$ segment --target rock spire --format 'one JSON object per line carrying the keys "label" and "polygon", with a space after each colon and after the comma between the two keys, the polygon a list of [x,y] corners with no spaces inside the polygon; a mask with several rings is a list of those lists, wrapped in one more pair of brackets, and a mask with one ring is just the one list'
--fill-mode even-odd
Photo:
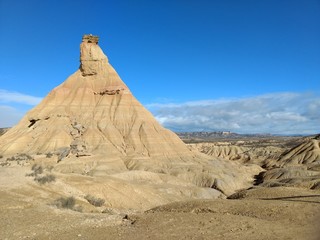
{"label": "rock spire", "polygon": [[[249,187],[252,176],[260,172],[259,168],[242,166],[219,159],[211,159],[202,155],[198,152],[193,152],[172,132],[162,127],[156,120],[149,111],[144,108],[132,94],[129,89],[109,63],[108,59],[98,45],[98,36],[85,35],[80,46],[80,68],[61,84],[55,88],[35,107],[25,115],[17,125],[0,137],[0,153],[5,158],[17,154],[26,154],[40,158],[45,162],[55,161],[54,169],[63,173],[76,173],[99,177],[116,177],[124,180],[131,186],[131,180],[146,182],[152,180],[153,188],[175,189],[173,196],[180,195],[181,187],[192,186],[185,194],[202,198],[216,196],[216,189],[225,194],[229,194],[240,188]],[[134,192],[134,197],[141,197],[140,193]],[[153,197],[158,201],[159,191]],[[168,186],[158,182],[168,181]],[[120,191],[126,191],[127,187],[123,187]],[[168,188],[170,184],[179,184]],[[200,191],[198,187],[206,187]]]}
{"label": "rock spire", "polygon": [[99,38],[98,36],[94,36],[90,34],[91,35],[84,35],[82,39],[82,42],[80,46],[80,64],[81,62],[80,69],[81,71],[83,76],[97,75],[96,74],[104,69],[100,68],[103,66],[102,62],[108,63],[108,59],[101,49],[98,45]]}
{"label": "rock spire", "polygon": [[154,118],[137,100],[109,63],[107,57],[98,45],[99,37],[90,35],[84,35],[80,47],[80,68],[64,82],[49,93],[40,104],[30,111],[26,115],[15,127],[10,130],[1,138],[0,147],[1,152],[12,154],[20,152],[29,153],[45,153],[59,151],[59,149],[77,149],[76,142],[83,152],[94,154],[101,153],[122,156],[169,156],[192,155],[185,145],[175,134],[161,126]]}

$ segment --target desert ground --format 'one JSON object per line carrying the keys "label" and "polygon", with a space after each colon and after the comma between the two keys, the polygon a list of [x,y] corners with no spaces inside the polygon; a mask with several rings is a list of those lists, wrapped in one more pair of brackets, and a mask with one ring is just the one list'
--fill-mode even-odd
{"label": "desert ground", "polygon": [[[319,176],[318,160],[299,170],[289,170],[290,174],[284,178],[271,178],[267,180],[259,179],[250,186],[224,198],[206,199],[194,199],[183,197],[177,200],[173,199],[164,204],[149,208],[114,208],[106,202],[101,206],[95,206],[87,201],[83,196],[83,189],[78,185],[85,185],[87,181],[100,183],[106,181],[97,176],[92,177],[77,173],[71,174],[63,173],[47,167],[51,164],[44,164],[40,157],[35,155],[34,159],[18,160],[9,160],[2,158],[2,167],[0,167],[1,215],[0,225],[1,233],[0,239],[302,239],[319,239],[320,201]],[[276,169],[285,169],[285,167],[273,166],[282,158],[297,146],[314,139],[314,137],[304,138],[300,137],[288,138],[271,137],[260,139],[256,138],[234,139],[218,139],[205,142],[189,143],[188,147],[194,151],[199,150],[210,155],[219,156],[227,161],[238,161],[242,164],[258,164],[263,167],[264,173]],[[34,180],[32,166],[42,163],[45,171],[55,176],[55,180],[51,182],[41,183]],[[74,202],[63,204],[56,204],[60,198],[74,197]],[[122,197],[128,201],[134,201],[130,196],[130,191],[127,196],[122,192]],[[298,164],[292,164],[297,168]],[[243,149],[247,151],[241,153]]]}

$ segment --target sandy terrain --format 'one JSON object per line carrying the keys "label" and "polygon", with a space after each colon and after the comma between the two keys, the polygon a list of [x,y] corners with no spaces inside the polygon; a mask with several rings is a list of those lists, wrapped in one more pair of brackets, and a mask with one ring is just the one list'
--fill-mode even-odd
{"label": "sandy terrain", "polygon": [[[137,211],[127,210],[115,212],[109,211],[101,214],[102,208],[94,207],[80,199],[76,199],[77,205],[82,207],[82,212],[66,209],[59,209],[53,205],[54,200],[62,194],[66,194],[66,189],[59,191],[49,191],[49,185],[40,185],[24,175],[29,172],[30,167],[0,167],[0,189],[1,202],[0,213],[1,217],[0,224],[1,234],[0,239],[302,239],[320,239],[318,230],[320,215],[320,191],[298,188],[266,188],[256,187],[233,195],[233,199],[200,200],[182,201],[165,205],[145,211]],[[67,192],[75,194],[70,187]]]}

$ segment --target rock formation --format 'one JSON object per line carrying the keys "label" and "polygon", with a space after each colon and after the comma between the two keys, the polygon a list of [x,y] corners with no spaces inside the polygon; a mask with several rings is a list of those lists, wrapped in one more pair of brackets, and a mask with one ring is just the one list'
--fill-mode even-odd
{"label": "rock formation", "polygon": [[250,163],[251,164],[256,164],[262,166],[264,165],[266,160],[274,159],[278,159],[282,152],[283,152],[283,148],[279,146],[265,146],[264,144],[260,146],[254,142],[251,142],[244,144],[245,141],[238,141],[233,143],[227,142],[216,142],[212,143],[208,142],[202,143],[188,144],[189,149],[195,149],[207,155],[211,156],[240,162],[244,164]]}
{"label": "rock formation", "polygon": [[260,174],[260,178],[263,186],[296,186],[309,188],[314,189],[320,189],[320,135],[318,135],[314,137],[308,137],[301,143],[285,152],[276,160],[271,160],[267,161],[266,166],[269,170]]}
{"label": "rock formation", "polygon": [[109,155],[130,156],[164,156],[168,157],[172,156],[191,155],[185,146],[176,135],[160,126],[148,111],[137,101],[109,63],[107,58],[98,45],[98,37],[85,35],[80,46],[80,68],[63,83],[51,91],[38,106],[33,109],[13,128],[1,140],[0,147],[2,154],[13,154],[19,152],[31,154],[53,152],[62,148],[74,146],[76,140],[82,144],[91,153],[101,153]]}
{"label": "rock formation", "polygon": [[[162,189],[175,189],[174,192],[181,192],[181,182],[191,185],[193,190],[187,190],[189,196],[199,196],[194,192],[201,192],[201,197],[217,195],[215,189],[227,195],[232,193],[237,189],[249,186],[253,180],[253,176],[262,170],[257,166],[242,166],[238,163],[212,158],[190,150],[174,133],[162,127],[155,119],[137,100],[109,63],[108,59],[98,45],[98,36],[85,35],[80,46],[80,68],[64,82],[49,93],[40,104],[27,113],[19,123],[0,138],[0,154],[7,156],[22,153],[32,155],[54,155],[56,160],[54,170],[63,173],[76,173],[99,177],[104,176],[112,176],[110,181],[129,181],[125,183],[131,186],[133,181],[145,184],[157,182],[157,179],[171,179],[171,187],[166,186]],[[156,187],[149,187],[154,191],[158,191]],[[205,188],[200,191],[198,187]],[[85,186],[80,184],[80,189]]]}
{"label": "rock formation", "polygon": [[307,138],[305,141],[293,148],[286,152],[282,154],[277,162],[278,167],[279,166],[296,165],[305,164],[303,165],[315,163],[313,164],[320,164],[320,135],[311,138]]}

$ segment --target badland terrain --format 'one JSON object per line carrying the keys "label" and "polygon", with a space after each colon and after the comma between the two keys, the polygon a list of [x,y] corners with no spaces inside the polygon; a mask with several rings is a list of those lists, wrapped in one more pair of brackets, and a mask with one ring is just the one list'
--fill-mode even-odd
{"label": "badland terrain", "polygon": [[228,132],[214,133],[182,133],[176,134],[162,127],[149,112],[141,105],[115,71],[98,45],[99,37],[84,34],[80,48],[80,68],[64,82],[49,93],[40,104],[26,114],[16,126],[0,131],[0,215],[0,239],[319,239],[320,199],[320,136],[292,137],[265,135],[241,135]]}

